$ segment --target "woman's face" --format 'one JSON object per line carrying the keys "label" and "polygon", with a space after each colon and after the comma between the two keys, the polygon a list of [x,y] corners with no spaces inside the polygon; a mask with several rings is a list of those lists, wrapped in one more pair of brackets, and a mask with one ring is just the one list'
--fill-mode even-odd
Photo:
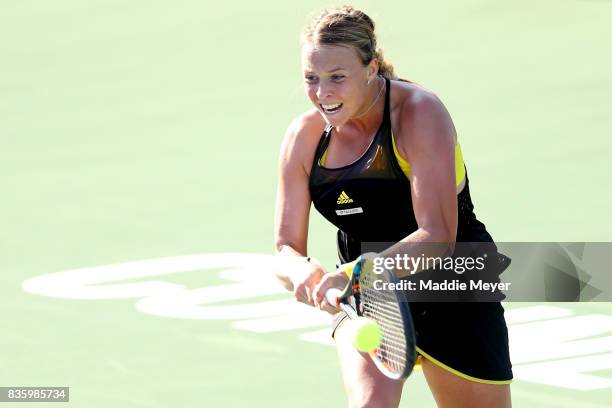
{"label": "woman's face", "polygon": [[[349,47],[330,45],[316,46],[307,42],[302,48],[302,63],[305,91],[314,105],[330,125],[337,126],[344,124],[358,113],[363,111],[368,89],[367,80],[373,77],[376,69],[373,63],[364,66],[353,48]],[[371,86],[376,83],[373,81]]]}

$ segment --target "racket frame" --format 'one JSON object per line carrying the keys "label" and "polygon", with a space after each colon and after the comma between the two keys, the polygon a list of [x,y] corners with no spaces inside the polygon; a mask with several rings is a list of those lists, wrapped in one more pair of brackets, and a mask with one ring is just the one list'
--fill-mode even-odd
{"label": "racket frame", "polygon": [[[395,295],[400,298],[398,300],[398,305],[404,326],[404,332],[406,339],[406,366],[402,372],[395,372],[390,370],[378,356],[378,347],[368,353],[379,370],[387,377],[395,380],[407,378],[411,373],[414,367],[416,360],[416,345],[415,332],[409,306],[404,294],[400,292]],[[326,292],[325,296],[328,303],[337,307],[344,311],[349,318],[353,320],[363,316],[360,311],[360,287],[359,280],[365,260],[361,257],[359,257],[354,267],[348,283],[344,290],[336,288],[331,288]],[[397,278],[390,270],[386,270],[380,275],[385,277],[387,281],[394,282],[398,282]],[[351,298],[354,299],[355,307],[351,302]]]}

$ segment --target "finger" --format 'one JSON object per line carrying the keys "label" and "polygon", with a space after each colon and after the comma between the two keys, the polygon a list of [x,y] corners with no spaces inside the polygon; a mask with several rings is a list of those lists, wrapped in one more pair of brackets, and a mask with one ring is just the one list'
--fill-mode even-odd
{"label": "finger", "polygon": [[313,301],[314,305],[317,307],[319,307],[320,303],[320,299],[318,294],[319,292],[319,287],[321,282],[318,283],[320,284],[315,285],[315,286],[312,293]]}
{"label": "finger", "polygon": [[306,301],[307,297],[305,293],[304,286],[302,285],[297,285],[294,291],[294,295],[295,299],[299,302],[306,303]]}
{"label": "finger", "polygon": [[307,286],[306,285],[304,292],[305,290],[306,298],[306,303],[314,306],[313,297],[312,299],[311,289]]}
{"label": "finger", "polygon": [[335,305],[331,305],[324,299],[319,306],[320,309],[331,314],[334,314],[338,312],[339,310]]}
{"label": "finger", "polygon": [[321,304],[324,300],[324,296],[325,292],[327,289],[328,283],[327,283],[329,279],[325,275],[321,280],[315,287],[313,293],[314,301],[317,306]]}
{"label": "finger", "polygon": [[297,296],[296,297],[296,301],[307,305],[311,305],[308,301],[305,295],[299,295]]}

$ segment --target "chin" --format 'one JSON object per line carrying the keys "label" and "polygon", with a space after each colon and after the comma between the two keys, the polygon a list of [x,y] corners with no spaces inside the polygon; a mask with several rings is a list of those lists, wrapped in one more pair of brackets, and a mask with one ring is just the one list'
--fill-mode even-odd
{"label": "chin", "polygon": [[[343,114],[330,115],[319,110],[319,112],[322,117],[325,121],[327,123],[330,125],[335,127],[340,126],[346,123],[350,118]],[[343,113],[345,112],[340,112]]]}

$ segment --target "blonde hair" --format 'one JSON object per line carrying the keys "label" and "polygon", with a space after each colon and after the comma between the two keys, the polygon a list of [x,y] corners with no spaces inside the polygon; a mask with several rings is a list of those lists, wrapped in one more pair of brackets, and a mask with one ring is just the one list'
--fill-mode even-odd
{"label": "blonde hair", "polygon": [[357,53],[364,66],[368,64],[375,58],[378,62],[378,75],[391,79],[398,79],[392,64],[384,58],[382,49],[378,48],[375,32],[375,25],[372,19],[362,11],[355,9],[351,6],[344,6],[334,9],[328,9],[321,12],[303,32],[301,38],[302,44],[307,43],[318,45],[335,45],[352,47]]}

